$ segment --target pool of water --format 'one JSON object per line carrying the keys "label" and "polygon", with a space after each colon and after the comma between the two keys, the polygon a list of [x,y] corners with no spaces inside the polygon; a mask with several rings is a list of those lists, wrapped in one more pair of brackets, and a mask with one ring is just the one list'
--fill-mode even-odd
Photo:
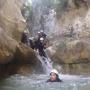
{"label": "pool of water", "polygon": [[48,78],[48,75],[40,75],[36,74],[38,75],[23,76],[19,75],[15,75],[8,78],[4,80],[0,80],[0,90],[90,90],[90,77],[80,76],[76,76],[64,75],[60,75],[60,78],[64,81],[61,83],[48,83],[46,82]]}

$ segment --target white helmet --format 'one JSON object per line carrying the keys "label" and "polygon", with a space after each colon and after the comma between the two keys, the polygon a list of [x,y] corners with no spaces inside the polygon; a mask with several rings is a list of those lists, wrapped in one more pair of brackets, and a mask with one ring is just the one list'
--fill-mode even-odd
{"label": "white helmet", "polygon": [[45,31],[42,30],[39,32],[43,33]]}
{"label": "white helmet", "polygon": [[34,37],[30,37],[29,40],[34,40]]}
{"label": "white helmet", "polygon": [[58,75],[59,74],[57,70],[55,69],[54,69],[49,73],[54,73]]}
{"label": "white helmet", "polygon": [[44,39],[45,38],[40,38],[40,41],[43,41]]}
{"label": "white helmet", "polygon": [[40,34],[40,32],[37,33]]}
{"label": "white helmet", "polygon": [[28,33],[25,29],[24,33]]}

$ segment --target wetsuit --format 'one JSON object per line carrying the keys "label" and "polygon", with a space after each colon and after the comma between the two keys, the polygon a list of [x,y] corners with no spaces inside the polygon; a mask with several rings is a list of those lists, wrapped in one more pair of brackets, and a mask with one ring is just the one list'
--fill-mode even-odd
{"label": "wetsuit", "polygon": [[35,49],[35,45],[33,41],[31,40],[29,40],[30,46],[32,49]]}
{"label": "wetsuit", "polygon": [[44,51],[44,46],[42,42],[38,39],[39,40],[35,41],[35,48],[39,50],[40,57],[41,56],[47,57],[46,56],[46,55]]}
{"label": "wetsuit", "polygon": [[62,82],[62,80],[58,78],[59,79],[57,79],[53,81],[49,79],[48,78],[47,82]]}
{"label": "wetsuit", "polygon": [[45,39],[46,39],[47,35],[44,33],[42,33],[41,36],[42,37]]}
{"label": "wetsuit", "polygon": [[21,42],[25,44],[27,44],[28,40],[26,39],[28,39],[27,34],[23,33],[22,35]]}
{"label": "wetsuit", "polygon": [[46,55],[44,51],[44,45],[40,42],[39,41],[38,46],[40,56],[42,56],[46,57]]}

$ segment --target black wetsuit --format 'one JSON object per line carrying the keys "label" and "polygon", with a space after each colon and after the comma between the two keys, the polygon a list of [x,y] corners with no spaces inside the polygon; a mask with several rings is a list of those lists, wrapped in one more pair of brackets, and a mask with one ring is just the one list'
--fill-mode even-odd
{"label": "black wetsuit", "polygon": [[48,78],[47,82],[62,82],[62,80],[58,78],[59,79],[57,79],[53,81],[49,79]]}
{"label": "black wetsuit", "polygon": [[44,45],[40,42],[39,41],[38,46],[40,56],[42,56],[46,57],[46,55],[44,51]]}
{"label": "black wetsuit", "polygon": [[44,39],[48,36],[44,33],[42,33],[41,37],[43,37]]}
{"label": "black wetsuit", "polygon": [[28,42],[28,39],[27,34],[23,33],[22,35],[21,42],[25,44],[29,43]]}
{"label": "black wetsuit", "polygon": [[47,57],[46,56],[46,55],[44,51],[44,46],[42,42],[38,39],[39,40],[35,41],[35,48],[39,50],[40,57],[41,56]]}
{"label": "black wetsuit", "polygon": [[35,49],[35,45],[33,41],[31,40],[29,40],[30,46],[32,49]]}

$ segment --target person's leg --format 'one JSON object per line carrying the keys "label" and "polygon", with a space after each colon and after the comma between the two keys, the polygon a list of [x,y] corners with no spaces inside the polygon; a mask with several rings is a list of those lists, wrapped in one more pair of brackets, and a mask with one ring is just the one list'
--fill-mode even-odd
{"label": "person's leg", "polygon": [[39,48],[39,55],[42,56],[46,57],[44,50],[40,50]]}
{"label": "person's leg", "polygon": [[42,50],[42,55],[45,57],[47,57],[46,54],[44,50]]}

